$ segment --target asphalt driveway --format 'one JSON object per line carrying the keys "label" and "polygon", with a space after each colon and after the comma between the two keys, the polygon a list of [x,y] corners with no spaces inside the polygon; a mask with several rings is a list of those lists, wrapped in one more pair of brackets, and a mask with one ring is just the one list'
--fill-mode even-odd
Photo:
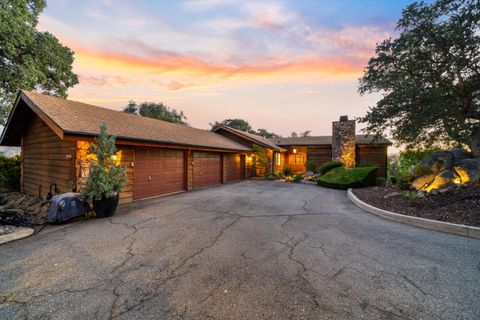
{"label": "asphalt driveway", "polygon": [[241,319],[480,319],[480,240],[429,231],[387,221],[364,212],[350,203],[345,192],[304,185],[262,181],[246,181],[238,183],[123,205],[115,217],[105,220],[93,219],[56,231],[45,230],[35,237],[0,246],[0,319]]}

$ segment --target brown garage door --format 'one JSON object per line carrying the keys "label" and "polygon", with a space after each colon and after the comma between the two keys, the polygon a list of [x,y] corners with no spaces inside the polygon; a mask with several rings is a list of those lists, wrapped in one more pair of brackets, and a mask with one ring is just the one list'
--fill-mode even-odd
{"label": "brown garage door", "polygon": [[225,176],[225,182],[230,182],[245,179],[245,156],[237,154],[224,154]]}
{"label": "brown garage door", "polygon": [[137,148],[135,152],[134,179],[133,197],[136,199],[181,191],[185,189],[184,180],[184,158],[183,151],[179,150],[151,148]]}
{"label": "brown garage door", "polygon": [[200,187],[204,187],[221,183],[221,159],[220,154],[216,153],[200,152],[193,152],[194,167],[193,174],[193,187],[196,188]]}

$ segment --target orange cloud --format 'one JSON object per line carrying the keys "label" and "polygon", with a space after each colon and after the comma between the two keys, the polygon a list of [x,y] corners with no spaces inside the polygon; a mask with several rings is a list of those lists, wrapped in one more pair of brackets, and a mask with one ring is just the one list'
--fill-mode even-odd
{"label": "orange cloud", "polygon": [[254,64],[233,65],[207,62],[197,58],[178,54],[166,53],[156,58],[148,57],[142,57],[126,54],[110,52],[96,52],[85,50],[76,50],[77,62],[81,65],[96,69],[111,69],[119,71],[154,73],[159,74],[174,74],[194,76],[203,76],[223,78],[286,78],[290,79],[307,77],[320,78],[356,78],[362,73],[362,67],[352,62],[335,59],[324,59],[306,58],[289,61],[272,61],[258,62]]}

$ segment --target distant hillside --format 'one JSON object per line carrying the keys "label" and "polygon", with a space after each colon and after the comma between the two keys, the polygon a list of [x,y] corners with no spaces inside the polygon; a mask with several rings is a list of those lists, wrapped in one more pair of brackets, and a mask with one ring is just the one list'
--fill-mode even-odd
{"label": "distant hillside", "polygon": [[6,156],[12,156],[20,154],[20,148],[18,147],[0,147],[0,154],[2,154]]}

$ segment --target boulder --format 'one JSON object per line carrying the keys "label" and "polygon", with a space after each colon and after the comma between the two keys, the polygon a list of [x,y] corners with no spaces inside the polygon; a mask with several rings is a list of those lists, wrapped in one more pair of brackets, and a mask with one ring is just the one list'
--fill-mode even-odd
{"label": "boulder", "polygon": [[459,148],[454,148],[448,151],[453,155],[453,158],[454,162],[458,162],[465,159],[470,159],[471,157],[469,153],[463,149]]}
{"label": "boulder", "polygon": [[420,162],[420,166],[430,167],[434,173],[446,170],[453,167],[454,161],[454,156],[452,152],[446,151],[435,151],[429,156]]}
{"label": "boulder", "polygon": [[402,194],[399,192],[392,192],[388,193],[382,198],[387,199],[393,197],[401,196]]}
{"label": "boulder", "polygon": [[474,183],[480,181],[480,160],[474,159],[462,159],[456,163],[454,169],[461,180],[462,183],[466,183],[470,182]]}
{"label": "boulder", "polygon": [[427,187],[434,181],[435,177],[434,173],[429,175],[421,176],[417,178],[412,182],[412,186],[417,190],[423,189]]}
{"label": "boulder", "polygon": [[418,190],[423,189],[428,191],[445,188],[455,184],[476,183],[480,180],[480,160],[474,158],[465,150],[457,148],[445,151],[436,151],[422,161],[412,170],[410,174],[414,179],[411,186]]}
{"label": "boulder", "polygon": [[427,188],[426,191],[431,191],[440,189],[454,185],[457,177],[455,173],[452,171],[448,170],[444,170],[435,176],[435,178]]}

